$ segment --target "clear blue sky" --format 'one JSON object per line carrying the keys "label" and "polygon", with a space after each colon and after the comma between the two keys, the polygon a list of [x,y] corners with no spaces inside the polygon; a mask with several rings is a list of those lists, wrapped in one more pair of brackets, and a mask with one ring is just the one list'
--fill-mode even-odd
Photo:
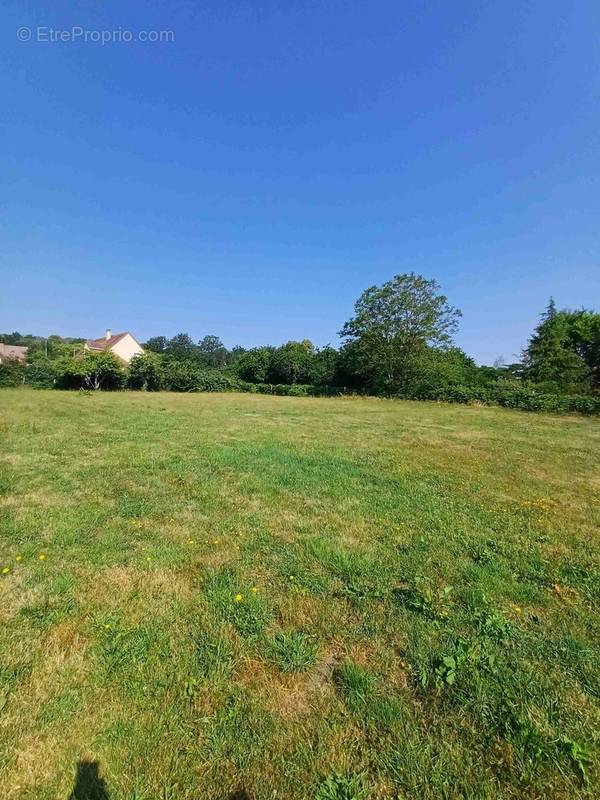
{"label": "clear blue sky", "polygon": [[[482,363],[519,352],[551,293],[560,306],[600,306],[600,6],[596,0],[427,1],[255,0],[105,0],[97,3],[3,0],[1,15],[2,169],[0,275],[0,330],[92,336],[129,328],[138,338],[187,331],[195,338],[215,332],[230,346],[282,342],[302,338],[333,345],[361,290],[411,269],[438,280],[451,301],[465,312],[457,342]],[[37,42],[37,29],[173,30],[174,43]],[[23,25],[32,28],[32,40],[20,43],[15,31]]]}

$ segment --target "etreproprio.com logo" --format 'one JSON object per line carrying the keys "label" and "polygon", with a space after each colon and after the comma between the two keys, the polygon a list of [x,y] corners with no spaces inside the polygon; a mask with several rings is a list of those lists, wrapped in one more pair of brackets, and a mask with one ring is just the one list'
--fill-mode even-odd
{"label": "etreproprio.com logo", "polygon": [[17,29],[16,34],[17,39],[22,42],[32,41],[42,43],[91,43],[104,45],[114,43],[148,42],[153,43],[175,42],[175,32],[171,30],[143,30],[133,31],[119,27],[111,30],[89,29],[79,26],[63,29],[54,28],[49,26],[38,26],[34,28],[24,26]]}

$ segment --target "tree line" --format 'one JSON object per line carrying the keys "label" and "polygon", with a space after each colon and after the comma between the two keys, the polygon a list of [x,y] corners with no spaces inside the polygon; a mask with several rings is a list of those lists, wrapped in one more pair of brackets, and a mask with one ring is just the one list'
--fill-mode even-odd
{"label": "tree line", "polygon": [[420,399],[491,402],[522,407],[592,411],[600,408],[600,314],[590,310],[559,310],[552,299],[517,363],[479,366],[453,342],[462,312],[448,303],[436,281],[412,273],[395,276],[392,280],[364,291],[355,304],[354,313],[340,331],[341,347],[316,347],[310,340],[290,341],[283,345],[228,349],[217,335],[208,335],[196,342],[185,332],[172,337],[154,336],[142,345],[146,351],[125,368],[111,353],[84,352],[83,340],[0,334],[0,341],[29,346],[27,365],[7,364],[0,366],[0,384],[24,382],[36,386],[53,386],[59,388],[171,390],[176,391],[259,391],[278,394],[338,394],[352,392]]}

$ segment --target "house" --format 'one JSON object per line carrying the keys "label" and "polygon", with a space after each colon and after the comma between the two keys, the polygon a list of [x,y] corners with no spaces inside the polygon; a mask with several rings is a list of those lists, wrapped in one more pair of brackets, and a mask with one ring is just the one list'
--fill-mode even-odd
{"label": "house", "polygon": [[13,360],[21,362],[25,362],[26,356],[29,348],[25,346],[19,346],[0,342],[0,364],[9,360]]}
{"label": "house", "polygon": [[144,350],[139,343],[131,333],[125,332],[113,335],[111,330],[107,329],[104,337],[97,339],[86,341],[84,347],[85,351],[106,351],[110,352],[127,365],[135,355],[143,354]]}

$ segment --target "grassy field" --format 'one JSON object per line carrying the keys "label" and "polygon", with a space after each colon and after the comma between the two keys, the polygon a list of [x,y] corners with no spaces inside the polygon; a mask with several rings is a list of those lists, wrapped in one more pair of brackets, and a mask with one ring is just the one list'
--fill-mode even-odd
{"label": "grassy field", "polygon": [[497,409],[360,399],[297,399],[247,395],[95,394],[2,390],[0,402],[0,798],[124,800],[446,798],[590,798],[599,796],[600,692],[600,424],[597,420],[540,416]]}

